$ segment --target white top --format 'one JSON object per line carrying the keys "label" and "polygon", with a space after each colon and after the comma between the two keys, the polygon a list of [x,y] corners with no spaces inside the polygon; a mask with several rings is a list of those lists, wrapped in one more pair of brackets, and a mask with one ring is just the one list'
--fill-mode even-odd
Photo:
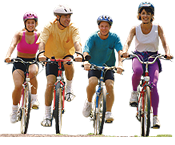
{"label": "white top", "polygon": [[140,25],[136,27],[136,32],[135,43],[135,47],[138,52],[143,52],[145,51],[154,52],[158,51],[159,40],[158,33],[158,25],[153,25],[151,30],[149,34],[143,34],[141,27],[141,25]]}

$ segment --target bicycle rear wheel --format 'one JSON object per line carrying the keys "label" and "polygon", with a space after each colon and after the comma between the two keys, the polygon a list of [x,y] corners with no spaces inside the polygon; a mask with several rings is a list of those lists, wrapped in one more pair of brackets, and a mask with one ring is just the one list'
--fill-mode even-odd
{"label": "bicycle rear wheel", "polygon": [[[101,96],[100,94],[98,102],[98,107],[97,109],[95,105],[95,109],[94,114],[95,115],[94,122],[94,133],[95,135],[100,134],[102,134],[104,122],[105,121],[106,105],[106,90],[103,88],[101,92]],[[96,102],[95,103],[96,105]]]}
{"label": "bicycle rear wheel", "polygon": [[62,99],[63,101],[62,96],[62,88],[60,83],[59,81],[55,87],[56,91],[55,104],[54,117],[55,115],[55,122],[56,134],[60,134],[61,133],[62,121],[62,102],[63,104]]}
{"label": "bicycle rear wheel", "polygon": [[141,136],[149,136],[150,126],[150,87],[148,86],[146,86],[146,88],[144,96],[143,109],[143,113],[141,119]]}
{"label": "bicycle rear wheel", "polygon": [[29,123],[30,114],[31,100],[31,86],[30,82],[28,82],[25,87],[23,95],[23,99],[21,103],[22,103],[22,105],[20,111],[21,117],[20,115],[21,121],[21,134],[26,134],[27,132],[28,127]]}

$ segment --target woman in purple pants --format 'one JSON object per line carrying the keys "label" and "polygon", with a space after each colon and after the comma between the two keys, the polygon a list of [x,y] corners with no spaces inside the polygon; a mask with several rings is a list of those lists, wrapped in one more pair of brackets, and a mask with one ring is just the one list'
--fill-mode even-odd
{"label": "woman in purple pants", "polygon": [[[147,2],[143,2],[139,5],[138,12],[138,19],[142,21],[142,23],[141,24],[137,26],[132,28],[126,43],[124,46],[123,51],[123,57],[125,58],[129,55],[128,52],[127,52],[132,41],[134,36],[135,36],[135,53],[139,54],[139,56],[143,59],[141,60],[145,60],[150,56],[154,54],[158,53],[159,37],[161,39],[163,47],[165,51],[165,55],[167,55],[167,59],[171,59],[173,57],[170,55],[170,51],[169,48],[165,39],[164,33],[161,27],[152,23],[154,19],[154,7],[151,3]],[[153,88],[151,90],[151,95],[153,111],[153,128],[160,128],[160,123],[157,116],[158,112],[159,97],[157,89],[157,84],[159,73],[160,71],[161,73],[161,65],[160,60],[157,60],[154,64],[150,65],[149,66],[149,71],[150,81],[153,85],[152,84]],[[133,91],[131,94],[130,103],[131,106],[136,106],[138,101],[137,100],[137,86],[139,85],[140,79],[142,75],[144,72],[144,66],[139,62],[137,58],[134,58],[132,63],[133,71],[132,81]]]}

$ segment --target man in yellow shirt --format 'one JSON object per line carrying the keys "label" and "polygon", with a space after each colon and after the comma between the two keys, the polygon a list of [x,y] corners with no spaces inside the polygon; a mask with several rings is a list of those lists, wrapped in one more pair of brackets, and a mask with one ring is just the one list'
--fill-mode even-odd
{"label": "man in yellow shirt", "polygon": [[[71,23],[70,23],[72,11],[68,6],[60,5],[54,9],[54,14],[57,18],[44,27],[44,29],[36,43],[39,44],[39,52],[45,51],[45,53],[42,53],[39,57],[39,61],[44,61],[47,59],[45,58],[50,58],[54,55],[56,59],[72,59],[73,54],[74,55],[75,51],[82,53],[82,47],[81,45],[79,33],[77,28]],[[56,80],[58,69],[57,65],[50,64],[46,64],[46,68],[47,84],[45,94],[45,115],[44,119],[41,123],[42,126],[51,126],[51,111],[52,97],[54,84]],[[66,86],[66,99],[67,101],[71,101],[75,96],[73,93],[72,88],[72,81],[74,72],[74,68],[73,65],[64,65],[65,73],[67,79]],[[82,61],[82,57],[78,55],[75,58],[76,61]]]}

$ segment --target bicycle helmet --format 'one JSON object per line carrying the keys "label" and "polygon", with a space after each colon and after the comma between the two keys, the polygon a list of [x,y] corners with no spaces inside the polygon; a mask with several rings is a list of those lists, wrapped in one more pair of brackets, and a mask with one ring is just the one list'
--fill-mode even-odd
{"label": "bicycle helmet", "polygon": [[70,8],[66,5],[61,5],[57,6],[54,10],[54,14],[55,16],[60,15],[58,16],[64,15],[73,14],[73,12],[71,8]]}
{"label": "bicycle helmet", "polygon": [[152,11],[153,16],[154,14],[154,8],[153,4],[152,4],[149,2],[144,2],[140,3],[140,4],[138,8],[138,14],[141,13],[141,9],[144,8],[150,8]]}
{"label": "bicycle helmet", "polygon": [[57,18],[57,21],[59,21],[60,25],[64,27],[65,28],[67,27],[65,26],[61,23],[61,19],[60,21],[62,15],[69,15],[73,14],[73,12],[71,8],[70,8],[66,5],[61,5],[57,6],[54,10],[54,15],[57,17],[57,15],[61,17],[59,19]]}
{"label": "bicycle helmet", "polygon": [[38,21],[38,17],[35,13],[31,12],[26,12],[23,17],[23,21],[25,22],[29,19],[34,19],[37,23]]}
{"label": "bicycle helmet", "polygon": [[25,25],[25,29],[29,32],[33,32],[34,30],[33,31],[29,31],[26,27],[26,21],[30,19],[31,19],[35,20],[36,24],[35,26],[39,25],[38,24],[38,16],[33,12],[26,12],[23,17],[24,25]]}
{"label": "bicycle helmet", "polygon": [[113,22],[112,18],[110,16],[106,15],[103,15],[99,16],[97,20],[97,24],[100,25],[101,22],[107,22],[111,25],[109,26],[112,26]]}

